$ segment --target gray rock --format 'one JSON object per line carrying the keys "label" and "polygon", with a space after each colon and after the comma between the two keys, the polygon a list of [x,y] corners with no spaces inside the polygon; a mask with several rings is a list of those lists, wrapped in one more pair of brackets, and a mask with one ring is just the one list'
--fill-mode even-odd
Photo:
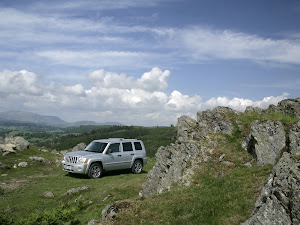
{"label": "gray rock", "polygon": [[45,149],[40,150],[43,152],[49,152],[49,150]]}
{"label": "gray rock", "polygon": [[281,150],[285,147],[285,133],[284,128],[279,121],[273,121],[270,120],[262,122],[258,121],[253,122],[250,126],[250,132],[249,136],[245,137],[242,146],[257,160],[257,165],[275,164],[280,155]]}
{"label": "gray rock", "polygon": [[268,108],[264,110],[263,109],[263,113],[264,113],[279,112],[281,111],[277,108],[278,107],[272,104],[270,104]]}
{"label": "gray rock", "polygon": [[299,121],[293,125],[289,133],[289,140],[290,142],[289,147],[291,154],[298,156],[300,156],[300,121]]}
{"label": "gray rock", "polygon": [[42,157],[32,156],[34,157],[29,157],[31,160],[43,163],[45,162],[45,159]]}
{"label": "gray rock", "polygon": [[300,162],[292,158],[289,153],[285,152],[282,157],[274,168],[272,173],[269,178],[267,183],[262,190],[260,195],[258,199],[255,204],[255,208],[252,215],[243,225],[257,225],[255,224],[267,225],[271,224],[278,225],[300,224],[300,189],[299,185],[300,181]]}
{"label": "gray rock", "polygon": [[55,149],[51,151],[51,154],[55,155],[56,154],[60,154],[56,151],[58,150],[55,150]]}
{"label": "gray rock", "polygon": [[80,187],[74,188],[72,188],[65,193],[61,195],[63,196],[67,196],[71,195],[75,193],[77,193],[81,191],[85,191],[90,189],[91,187],[87,185],[87,186]]}
{"label": "gray rock", "polygon": [[226,155],[224,154],[222,154],[219,158],[219,162],[223,161],[223,159],[224,159]]}
{"label": "gray rock", "polygon": [[253,113],[254,112],[259,114],[263,112],[263,110],[261,108],[257,107],[247,106],[245,110],[245,113]]}
{"label": "gray rock", "polygon": [[245,166],[249,168],[253,166],[252,165],[251,162],[248,162],[242,165]]}
{"label": "gray rock", "polygon": [[42,194],[42,196],[44,196],[46,198],[53,198],[54,196],[54,195],[51,191],[47,191]]}
{"label": "gray rock", "polygon": [[277,108],[281,111],[285,112],[287,114],[295,116],[300,116],[300,98],[297,98],[293,99],[288,99],[282,100],[282,101],[278,103]]}
{"label": "gray rock", "polygon": [[0,163],[0,169],[9,168],[7,165],[1,162]]}
{"label": "gray rock", "polygon": [[202,134],[213,133],[223,133],[231,135],[233,128],[234,128],[232,124],[227,120],[227,116],[232,113],[236,115],[237,112],[227,107],[221,107],[219,106],[212,110],[207,110],[202,112],[198,112],[197,115],[197,121],[199,126],[199,130]]}
{"label": "gray rock", "polygon": [[221,163],[228,166],[233,166],[236,165],[232,162],[228,161],[222,161],[219,163]]}
{"label": "gray rock", "polygon": [[101,221],[96,219],[91,219],[88,223],[87,225],[101,225]]}
{"label": "gray rock", "polygon": [[194,143],[190,142],[184,142],[180,143],[176,143],[166,147],[160,147],[157,152],[155,156],[156,162],[153,168],[149,172],[147,176],[147,181],[142,185],[142,189],[139,196],[148,196],[156,193],[158,194],[163,192],[168,191],[174,182],[179,182],[184,184],[186,181],[185,177],[189,172],[188,166],[193,164],[193,160],[197,160],[197,157],[202,157],[202,154],[205,155]]}
{"label": "gray rock", "polygon": [[70,151],[66,150],[63,150],[59,152],[61,153],[59,154],[64,155]]}
{"label": "gray rock", "polygon": [[23,138],[18,136],[16,137],[6,137],[4,140],[5,144],[12,144],[16,146],[16,150],[21,151],[22,151],[29,148],[30,143]]}
{"label": "gray rock", "polygon": [[5,152],[1,155],[4,156],[5,156],[11,153],[12,152]]}
{"label": "gray rock", "polygon": [[10,152],[15,153],[16,151],[16,145],[8,143],[9,144],[0,144],[0,148],[2,152]]}
{"label": "gray rock", "polygon": [[20,167],[27,167],[28,163],[26,162],[21,162],[17,165]]}
{"label": "gray rock", "polygon": [[177,139],[179,142],[186,141],[189,139],[190,139],[191,134],[194,130],[196,128],[197,124],[196,120],[193,119],[187,116],[182,116],[178,118],[178,122],[176,127],[177,129]]}
{"label": "gray rock", "polygon": [[102,221],[108,220],[112,220],[117,216],[115,215],[125,209],[129,208],[131,204],[127,201],[117,201],[113,203],[106,206],[102,211]]}
{"label": "gray rock", "polygon": [[84,143],[81,143],[77,144],[74,148],[73,146],[72,152],[76,151],[80,151],[84,150],[87,145]]}

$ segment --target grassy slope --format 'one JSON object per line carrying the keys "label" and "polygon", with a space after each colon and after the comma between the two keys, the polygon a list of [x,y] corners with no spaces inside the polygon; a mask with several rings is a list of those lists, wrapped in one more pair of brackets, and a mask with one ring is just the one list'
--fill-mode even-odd
{"label": "grassy slope", "polygon": [[[60,218],[57,223],[62,225],[62,221],[76,221],[81,224],[85,224],[92,218],[101,218],[101,211],[108,204],[117,200],[130,199],[131,207],[127,210],[123,210],[117,217],[114,223],[119,224],[239,224],[247,219],[252,212],[254,203],[271,170],[271,166],[247,168],[241,165],[252,158],[240,145],[242,138],[247,132],[250,123],[254,120],[274,119],[282,121],[287,128],[298,119],[278,114],[263,115],[253,114],[231,115],[228,119],[234,122],[236,127],[232,136],[217,135],[213,137],[217,144],[210,162],[201,165],[194,177],[194,183],[189,187],[181,187],[175,184],[170,192],[145,198],[139,198],[138,193],[146,179],[146,174],[154,164],[153,158],[147,165],[142,175],[134,175],[128,172],[118,172],[108,174],[101,179],[91,180],[81,176],[69,176],[53,163],[49,165],[33,163],[26,168],[0,170],[0,174],[9,174],[4,177],[0,176],[0,184],[10,185],[17,188],[13,190],[6,189],[4,194],[0,195],[0,210],[14,217],[16,222],[25,215],[32,220],[32,224],[37,221],[37,215],[30,216],[31,213],[47,211],[46,218],[56,217]],[[0,161],[11,166],[23,160],[29,161],[28,156],[42,156],[53,162],[60,157],[38,151],[35,146],[26,151],[5,157]],[[84,186],[91,185],[90,190],[67,197],[60,196],[71,188]],[[225,160],[233,161],[237,166],[228,166],[218,163],[218,159],[222,152],[226,154]],[[52,191],[56,197],[48,199],[41,196],[44,191]],[[245,127],[243,132],[238,131],[236,120]],[[74,199],[83,194],[84,200],[74,204]],[[67,208],[59,208],[62,204],[67,204]],[[158,136],[154,138],[160,139],[161,134],[153,132]],[[89,205],[86,201],[93,201]],[[103,201],[108,196],[107,200]]]}
{"label": "grassy slope", "polygon": [[[227,119],[231,121],[235,127],[232,136],[224,135],[215,135],[210,137],[215,141],[216,145],[210,162],[202,164],[194,176],[194,185],[185,188],[174,185],[173,190],[169,192],[138,200],[134,203],[130,210],[125,210],[118,215],[114,224],[206,224],[239,224],[249,218],[252,212],[254,204],[272,169],[271,165],[261,167],[255,166],[249,168],[242,165],[253,158],[241,147],[243,137],[248,133],[251,122],[258,120],[264,121],[269,119],[283,122],[286,131],[300,118],[291,117],[281,113],[273,113],[265,115],[254,113],[244,113],[239,115],[231,114]],[[227,166],[218,162],[219,156],[224,153],[226,154],[225,160],[234,162],[236,166]],[[239,131],[238,124],[244,127],[243,131]]]}
{"label": "grassy slope", "polygon": [[[74,214],[80,220],[80,224],[86,224],[92,218],[101,218],[101,210],[108,204],[118,200],[132,198],[138,195],[142,183],[146,181],[147,172],[151,169],[154,163],[152,158],[144,169],[143,173],[139,175],[135,175],[127,171],[110,173],[100,179],[88,179],[84,176],[72,176],[62,171],[61,167],[53,163],[50,165],[34,162],[27,158],[31,156],[41,156],[46,158],[53,162],[57,159],[61,159],[61,156],[54,156],[50,153],[39,152],[35,146],[23,152],[12,155],[10,155],[0,160],[10,167],[22,161],[26,161],[30,163],[26,168],[8,169],[0,170],[0,183],[2,187],[5,187],[4,194],[0,195],[0,212],[6,212],[17,221],[24,217],[35,217],[30,215],[35,212],[42,212],[46,210],[58,209],[62,204],[70,204],[69,208],[76,207]],[[81,187],[86,185],[91,186],[91,189],[83,192],[74,194],[70,196],[61,196],[73,187]],[[83,195],[84,200],[82,201],[83,205],[78,208],[78,203],[73,202],[79,195]],[[42,192],[52,191],[55,197],[53,198],[46,198],[42,196]],[[9,174],[3,178],[2,174]],[[85,201],[93,201],[89,204]],[[108,196],[107,200],[103,201]]]}

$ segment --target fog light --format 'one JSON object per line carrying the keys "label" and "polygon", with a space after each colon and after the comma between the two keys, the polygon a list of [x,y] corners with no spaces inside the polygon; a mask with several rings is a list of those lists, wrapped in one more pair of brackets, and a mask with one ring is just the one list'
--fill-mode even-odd
{"label": "fog light", "polygon": [[81,171],[83,169],[80,167],[78,167],[78,171]]}

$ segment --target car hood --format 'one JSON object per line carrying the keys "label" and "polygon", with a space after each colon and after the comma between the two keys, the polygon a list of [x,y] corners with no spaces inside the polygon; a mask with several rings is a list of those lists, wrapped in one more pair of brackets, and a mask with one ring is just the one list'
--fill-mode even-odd
{"label": "car hood", "polygon": [[99,157],[103,154],[101,153],[92,152],[86,151],[78,151],[74,152],[70,152],[65,154],[65,156],[78,156],[91,157],[95,156]]}

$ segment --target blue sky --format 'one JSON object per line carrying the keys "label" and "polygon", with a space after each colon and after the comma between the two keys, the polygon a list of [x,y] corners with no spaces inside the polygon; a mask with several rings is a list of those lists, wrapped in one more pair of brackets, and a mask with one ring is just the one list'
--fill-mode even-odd
{"label": "blue sky", "polygon": [[183,114],[195,117],[197,111],[223,105],[242,111],[249,105],[265,108],[285,98],[300,97],[300,2],[295,0],[283,1],[272,0],[260,1],[234,1],[158,0],[149,1],[143,0],[83,0],[61,1],[0,0],[0,111],[13,110],[20,110],[59,116],[67,121],[92,120],[99,122],[115,121],[130,125],[167,125],[176,123],[176,118]]}

